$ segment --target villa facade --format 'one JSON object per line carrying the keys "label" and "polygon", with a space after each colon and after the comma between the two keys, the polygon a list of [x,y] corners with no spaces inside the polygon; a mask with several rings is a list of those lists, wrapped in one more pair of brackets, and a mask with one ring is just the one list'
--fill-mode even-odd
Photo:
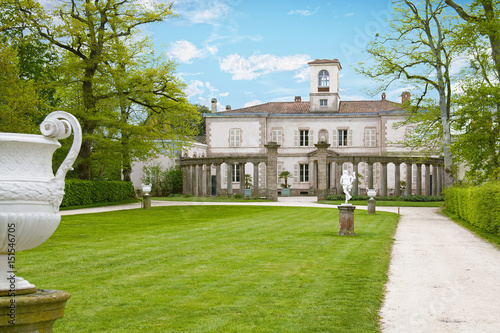
{"label": "villa facade", "polygon": [[438,156],[424,157],[410,152],[402,143],[409,128],[395,125],[406,119],[401,103],[410,98],[410,93],[403,93],[401,102],[388,101],[383,93],[378,101],[341,101],[339,94],[340,63],[337,59],[331,60],[322,59],[310,62],[310,101],[303,101],[298,95],[292,102],[272,102],[234,110],[229,107],[223,112],[215,112],[216,100],[212,100],[212,113],[206,115],[206,155],[202,158],[185,155],[180,161],[184,176],[184,192],[196,195],[225,195],[243,192],[246,174],[251,176],[253,194],[275,199],[281,190],[283,180],[277,177],[283,171],[290,171],[293,176],[288,181],[292,195],[317,195],[319,199],[330,194],[341,194],[340,177],[343,169],[356,174],[358,179],[354,186],[353,194],[365,194],[368,188],[378,188],[379,195],[400,194],[402,190],[407,194],[440,194],[443,159]]}

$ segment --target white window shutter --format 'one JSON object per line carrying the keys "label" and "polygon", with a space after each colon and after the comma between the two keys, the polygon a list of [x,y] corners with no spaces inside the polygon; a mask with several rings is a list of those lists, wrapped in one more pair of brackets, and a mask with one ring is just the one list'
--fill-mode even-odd
{"label": "white window shutter", "polygon": [[299,146],[299,132],[300,131],[296,130],[294,132],[294,146],[297,147]]}
{"label": "white window shutter", "polygon": [[338,130],[333,130],[332,141],[332,147],[337,147],[338,143]]}
{"label": "white window shutter", "polygon": [[314,146],[314,132],[313,130],[309,130],[309,146],[312,147]]}
{"label": "white window shutter", "polygon": [[350,129],[348,129],[348,146],[351,147],[353,146],[352,137],[352,130]]}
{"label": "white window shutter", "polygon": [[298,164],[294,164],[294,171],[293,175],[294,179],[293,178],[294,183],[298,183],[299,181],[299,166]]}

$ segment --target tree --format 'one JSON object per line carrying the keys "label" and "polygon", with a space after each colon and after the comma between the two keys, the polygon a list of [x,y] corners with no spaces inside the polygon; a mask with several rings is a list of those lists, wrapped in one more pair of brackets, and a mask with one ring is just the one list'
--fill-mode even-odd
{"label": "tree", "polygon": [[38,97],[38,93],[32,81],[23,80],[20,76],[16,52],[10,47],[0,44],[0,132],[33,133],[37,131],[38,126],[34,119],[37,115],[39,102]]}
{"label": "tree", "polygon": [[90,179],[91,162],[96,160],[93,155],[98,147],[97,143],[102,143],[103,135],[107,135],[110,128],[105,126],[110,123],[110,117],[115,114],[114,110],[110,110],[108,100],[120,94],[108,85],[106,74],[108,62],[113,60],[117,46],[126,47],[126,43],[120,42],[134,35],[140,27],[148,23],[159,22],[173,16],[171,4],[150,3],[145,7],[140,1],[128,0],[119,1],[115,0],[80,0],[60,1],[50,10],[45,10],[38,2],[31,0],[15,0],[16,8],[23,20],[24,24],[48,42],[63,51],[64,60],[67,67],[64,75],[68,82],[79,82],[79,90],[75,92],[66,90],[66,94],[74,96],[79,103],[73,103],[73,111],[81,123],[84,136],[77,166],[79,178],[84,179]]}
{"label": "tree", "polygon": [[[442,146],[445,168],[445,187],[453,184],[453,160],[451,150],[451,134],[450,130],[451,118],[452,79],[450,70],[455,51],[450,39],[451,32],[451,25],[445,13],[446,6],[443,1],[433,0],[426,0],[417,3],[405,0],[393,1],[395,18],[390,25],[390,30],[387,36],[379,38],[369,44],[367,50],[369,54],[373,56],[374,66],[368,67],[362,64],[358,70],[368,77],[379,80],[383,83],[378,87],[379,91],[385,90],[392,84],[396,82],[422,86],[421,93],[416,103],[406,103],[405,107],[410,113],[409,122],[413,121],[412,116],[420,117],[425,106],[427,116],[431,116],[431,120],[426,125],[435,125],[439,122],[439,126],[422,130],[420,132],[435,132],[437,128],[441,134]],[[436,92],[438,96],[437,105],[429,97],[431,92]],[[438,114],[432,110],[439,110]]]}
{"label": "tree", "polygon": [[453,1],[444,1],[453,8],[462,20],[461,24],[456,25],[454,41],[465,59],[468,59],[468,64],[461,73],[461,80],[457,94],[456,102],[459,106],[456,113],[455,131],[458,133],[452,147],[455,157],[467,165],[469,169],[466,174],[468,180],[474,183],[479,183],[489,179],[500,180],[500,123],[498,113],[500,109],[500,9],[499,1],[483,0],[475,0],[465,9],[458,5]]}

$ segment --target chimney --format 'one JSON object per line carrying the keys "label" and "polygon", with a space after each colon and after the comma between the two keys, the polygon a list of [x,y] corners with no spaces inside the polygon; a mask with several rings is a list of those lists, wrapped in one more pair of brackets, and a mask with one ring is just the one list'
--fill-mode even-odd
{"label": "chimney", "polygon": [[217,100],[216,98],[212,98],[211,101],[211,111],[212,113],[216,113],[217,111]]}
{"label": "chimney", "polygon": [[301,102],[301,96],[295,96],[295,102]]}
{"label": "chimney", "polygon": [[231,111],[231,106],[230,105],[226,105],[226,111]]}
{"label": "chimney", "polygon": [[381,96],[381,100],[384,101],[386,100],[386,95],[384,91]]}
{"label": "chimney", "polygon": [[410,100],[410,96],[411,96],[410,92],[403,92],[401,96],[402,98],[402,103],[409,102]]}

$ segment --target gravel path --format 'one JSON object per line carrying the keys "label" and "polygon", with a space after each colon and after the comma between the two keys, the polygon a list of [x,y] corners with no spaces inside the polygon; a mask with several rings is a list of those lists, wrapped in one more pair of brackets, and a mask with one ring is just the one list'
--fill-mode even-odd
{"label": "gravel path", "polygon": [[386,287],[386,297],[380,313],[383,332],[427,332],[500,332],[500,251],[440,214],[436,208],[401,208],[401,217],[395,237],[389,271],[389,281]]}

